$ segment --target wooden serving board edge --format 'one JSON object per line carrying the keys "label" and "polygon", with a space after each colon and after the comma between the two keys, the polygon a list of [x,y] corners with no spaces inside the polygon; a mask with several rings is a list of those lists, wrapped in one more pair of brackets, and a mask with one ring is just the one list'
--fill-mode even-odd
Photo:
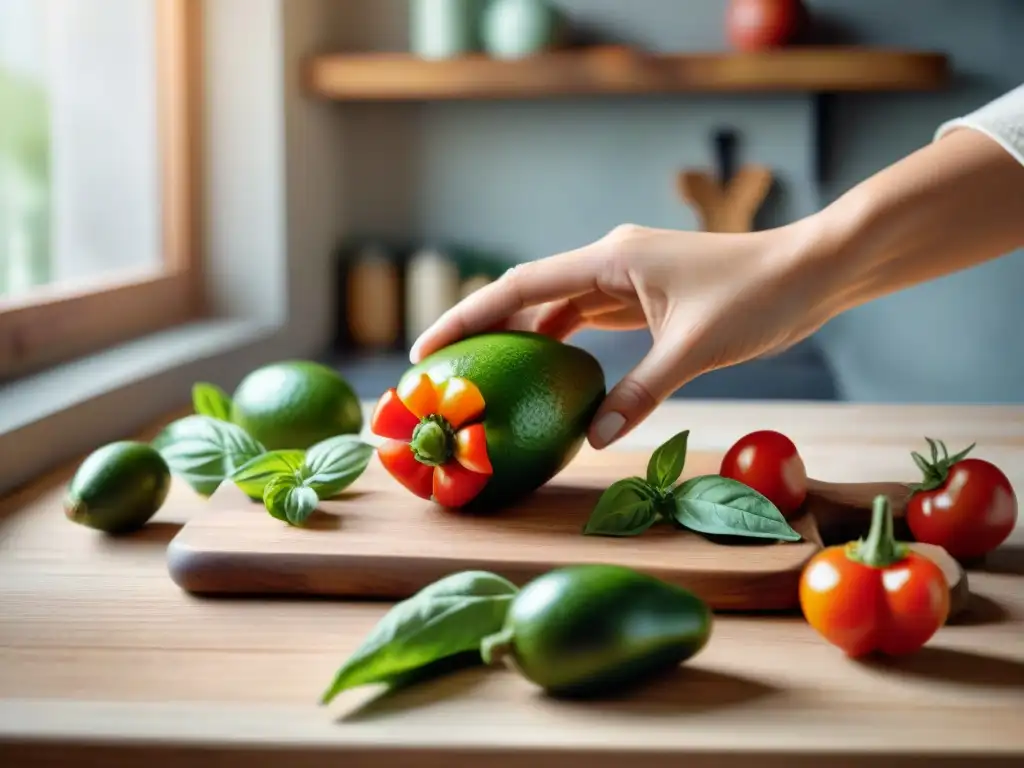
{"label": "wooden serving board edge", "polygon": [[[539,562],[524,563],[509,561],[496,568],[493,563],[485,563],[456,558],[430,558],[431,568],[424,568],[422,563],[413,564],[408,557],[383,558],[378,555],[352,559],[356,568],[373,574],[371,589],[364,582],[347,597],[336,589],[318,589],[317,585],[329,580],[319,576],[336,573],[336,565],[329,556],[309,554],[290,556],[274,567],[262,566],[263,579],[251,579],[246,587],[221,590],[208,588],[209,584],[226,583],[226,579],[218,578],[218,570],[235,570],[244,566],[234,553],[199,553],[181,540],[172,540],[167,547],[168,572],[173,582],[187,593],[202,597],[258,598],[287,596],[294,599],[376,600],[393,601],[404,599],[409,594],[408,581],[400,575],[405,570],[428,573],[431,581],[461,570],[492,569],[521,586],[540,573],[561,566],[565,563]],[[766,593],[792,596],[789,600],[764,601],[763,594],[756,599],[757,605],[751,606],[750,576],[736,573],[700,574],[700,580],[717,580],[716,591],[728,596],[711,601],[712,610],[726,612],[792,611],[799,609],[798,590],[800,572],[778,572],[764,575],[771,583]],[[966,571],[942,550],[927,544],[913,543],[912,548],[936,561],[942,568],[950,584],[950,619],[955,619],[968,605],[971,596]],[[690,588],[687,580],[653,567],[644,571],[658,578]]]}
{"label": "wooden serving board edge", "polygon": [[[222,574],[245,568],[245,553],[217,552],[198,552],[184,542],[174,539],[167,547],[167,567],[172,581],[183,590],[197,596],[250,597],[288,596],[296,599],[327,598],[342,600],[401,600],[427,584],[456,572],[468,570],[486,570],[497,573],[520,586],[547,571],[577,562],[544,560],[524,561],[510,560],[499,562],[434,556],[421,558],[391,557],[376,554],[365,558],[349,555],[345,570],[349,573],[366,573],[365,578],[352,577],[348,584],[338,573],[337,560],[328,555],[310,553],[279,557],[271,563],[262,562],[258,573],[245,580],[243,588],[219,589],[208,585],[229,582]],[[789,611],[798,608],[799,570],[768,572],[757,578],[747,573],[725,571],[680,573],[656,568],[641,568],[644,572],[702,595],[705,591],[716,594],[715,598],[705,598],[715,611]]]}

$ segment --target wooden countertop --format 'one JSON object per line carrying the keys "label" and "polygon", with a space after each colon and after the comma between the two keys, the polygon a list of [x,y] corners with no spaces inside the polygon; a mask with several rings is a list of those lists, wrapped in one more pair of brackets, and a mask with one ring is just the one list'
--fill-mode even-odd
{"label": "wooden countertop", "polygon": [[[337,667],[389,606],[332,602],[199,600],[183,593],[167,578],[164,547],[187,517],[204,513],[204,504],[180,483],[151,525],[136,537],[115,541],[67,522],[60,511],[60,492],[73,467],[0,503],[0,766],[55,765],[239,766],[400,765],[465,766],[631,765],[788,765],[879,765],[949,757],[1020,765],[1024,745],[1024,528],[968,577],[975,601],[962,621],[946,627],[915,658],[887,665],[852,662],[818,638],[800,617],[718,617],[710,646],[677,674],[628,700],[593,703],[551,702],[512,673],[469,670],[384,699],[371,690],[352,691],[326,710],[316,700]],[[921,450],[924,435],[946,440],[952,450],[977,440],[976,455],[998,462],[1018,489],[1024,489],[1024,408],[759,404],[679,402],[664,406],[621,447],[651,447],[679,429],[689,427],[693,449],[724,449],[736,437],[755,428],[782,428],[798,442],[812,477],[828,480],[913,480],[909,450]]]}

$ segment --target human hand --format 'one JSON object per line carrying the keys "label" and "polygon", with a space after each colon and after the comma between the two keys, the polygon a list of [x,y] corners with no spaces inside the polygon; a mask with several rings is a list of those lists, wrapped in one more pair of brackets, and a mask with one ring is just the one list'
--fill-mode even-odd
{"label": "human hand", "polygon": [[820,241],[801,224],[757,233],[721,234],[654,229],[627,225],[582,248],[516,266],[498,280],[474,292],[438,319],[413,345],[410,356],[413,363],[463,337],[494,330],[529,330],[564,340],[582,328],[621,330],[650,329],[654,344],[642,361],[610,390],[593,421],[587,437],[595,448],[602,448],[631,430],[677,389],[703,373],[784,349],[811,334],[835,313],[827,312],[820,272],[808,268],[807,247]]}

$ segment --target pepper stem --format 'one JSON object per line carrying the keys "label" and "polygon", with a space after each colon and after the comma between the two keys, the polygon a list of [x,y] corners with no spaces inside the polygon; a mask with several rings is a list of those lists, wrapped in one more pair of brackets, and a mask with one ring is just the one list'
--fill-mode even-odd
{"label": "pepper stem", "polygon": [[498,632],[483,638],[480,648],[481,658],[486,665],[492,665],[502,661],[511,652],[514,638],[514,633],[511,628],[507,627]]}
{"label": "pepper stem", "polygon": [[441,466],[448,462],[452,454],[452,442],[451,431],[444,419],[438,416],[428,416],[415,428],[410,443],[414,456],[419,462],[431,466]]}
{"label": "pepper stem", "polygon": [[872,567],[885,567],[903,559],[907,553],[907,546],[894,538],[894,521],[889,499],[883,495],[879,495],[874,498],[871,527],[867,537],[852,544],[847,553],[851,559]]}

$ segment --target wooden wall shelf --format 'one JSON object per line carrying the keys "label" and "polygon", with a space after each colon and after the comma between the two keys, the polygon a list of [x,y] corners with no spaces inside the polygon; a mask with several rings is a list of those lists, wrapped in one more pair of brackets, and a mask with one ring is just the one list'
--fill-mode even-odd
{"label": "wooden wall shelf", "polygon": [[944,88],[950,79],[947,58],[938,53],[868,48],[793,48],[761,53],[650,54],[621,47],[602,47],[549,53],[521,60],[501,61],[477,54],[457,59],[431,61],[400,53],[329,54],[312,57],[305,62],[304,74],[306,91],[323,98],[344,101],[391,101],[533,99],[578,96],[619,96],[687,93],[854,92],[929,91]]}

